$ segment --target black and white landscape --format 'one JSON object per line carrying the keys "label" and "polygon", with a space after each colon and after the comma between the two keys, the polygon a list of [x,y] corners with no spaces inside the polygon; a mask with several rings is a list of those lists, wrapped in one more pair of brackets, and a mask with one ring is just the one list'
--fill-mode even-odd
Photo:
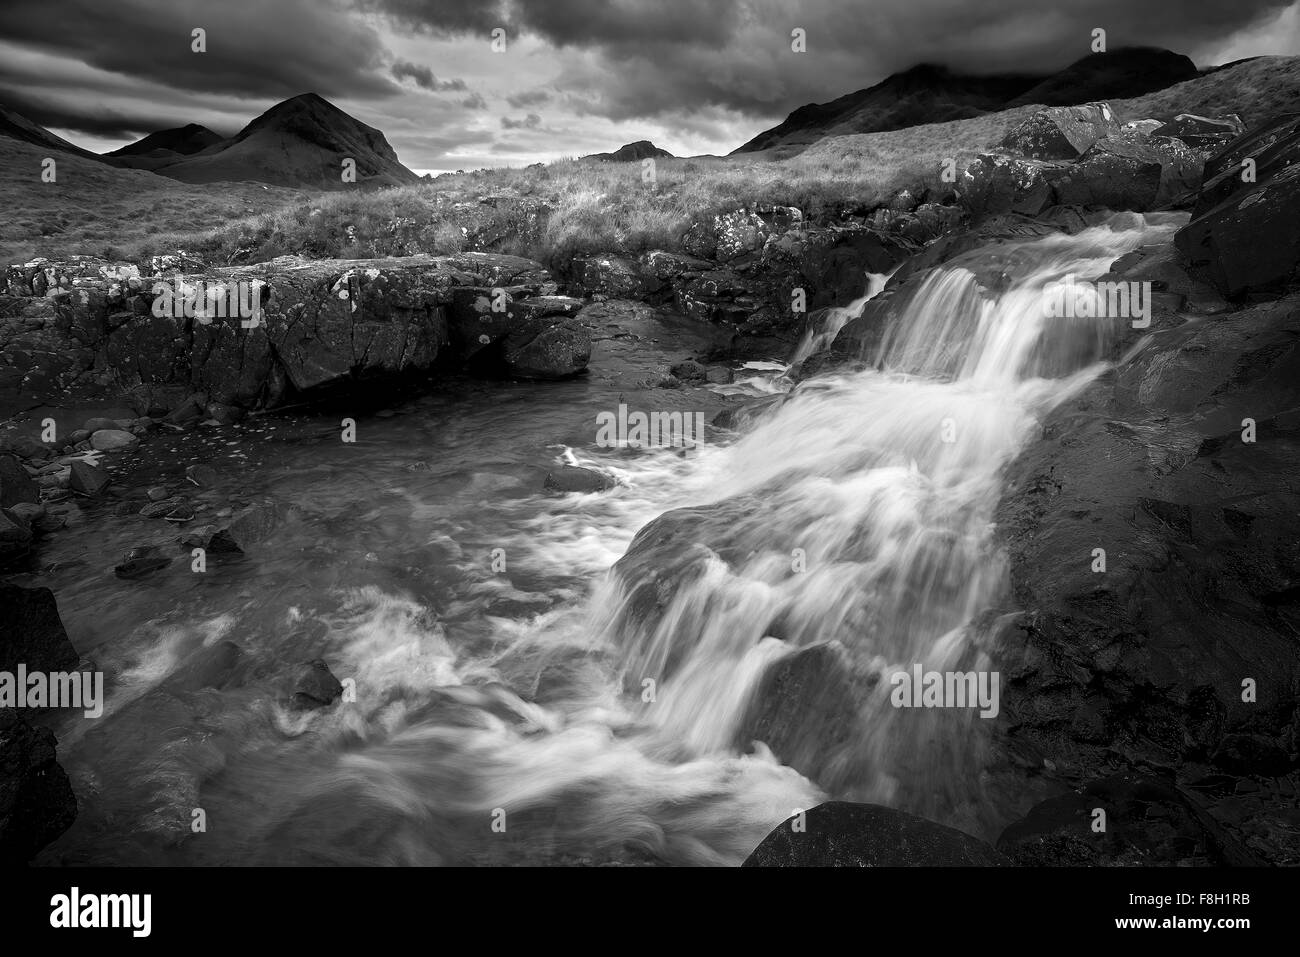
{"label": "black and white landscape", "polygon": [[11,866],[422,865],[1224,867],[1300,865],[1300,3],[1113,3],[609,0],[11,2],[0,22],[0,860]]}

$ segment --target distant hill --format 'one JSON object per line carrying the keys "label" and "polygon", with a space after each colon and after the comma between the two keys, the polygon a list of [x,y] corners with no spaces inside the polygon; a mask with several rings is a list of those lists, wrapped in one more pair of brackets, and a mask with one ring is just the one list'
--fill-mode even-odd
{"label": "distant hill", "polygon": [[779,148],[786,153],[796,152],[826,137],[889,131],[972,118],[1026,104],[1067,105],[1101,99],[1134,97],[1199,76],[1191,59],[1169,51],[1150,48],[1127,48],[1104,54],[1091,54],[1052,76],[1021,74],[970,76],[955,73],[942,66],[924,64],[893,75],[878,84],[825,103],[804,105],[790,114],[783,123],[754,137],[731,155]]}
{"label": "distant hill", "polygon": [[[419,176],[401,164],[382,132],[360,122],[315,93],[305,93],[285,101],[264,112],[231,139],[219,139],[186,155],[165,143],[199,147],[205,134],[216,135],[200,127],[185,127],[154,134],[163,145],[123,156],[120,149],[112,161],[119,165],[147,168],[164,176],[192,184],[251,181],[289,187],[340,189],[348,187],[342,180],[343,160],[355,160],[357,185],[395,185],[416,182]],[[149,136],[125,150],[139,149],[149,143]]]}
{"label": "distant hill", "polygon": [[1127,48],[1105,53],[1092,54],[1077,61],[1009,102],[1006,107],[1035,104],[1050,106],[1069,105],[1099,100],[1132,98],[1201,76],[1193,61],[1183,55],[1156,48]]}
{"label": "distant hill", "polygon": [[673,154],[655,146],[648,139],[627,144],[612,152],[590,154],[580,158],[584,160],[591,160],[621,162],[629,162],[638,161],[648,158],[673,158]]}
{"label": "distant hill", "polygon": [[185,155],[191,155],[222,141],[224,137],[198,124],[189,124],[182,127],[162,130],[149,134],[138,141],[105,154],[110,157],[135,156],[164,152]]}
{"label": "distant hill", "polygon": [[74,145],[22,116],[0,106],[0,135],[51,150],[70,153],[92,159],[100,159],[97,155]]}

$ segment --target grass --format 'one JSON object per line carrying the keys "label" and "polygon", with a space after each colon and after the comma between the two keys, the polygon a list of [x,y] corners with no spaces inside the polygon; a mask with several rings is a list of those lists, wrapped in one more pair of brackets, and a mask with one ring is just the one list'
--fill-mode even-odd
{"label": "grass", "polygon": [[[147,172],[115,169],[75,157],[59,157],[59,185],[39,182],[40,149],[0,137],[0,194],[10,199],[10,221],[0,229],[0,260],[13,261],[36,255],[90,254],[131,261],[181,249],[215,264],[264,261],[283,254],[353,259],[486,248],[526,256],[563,269],[575,255],[678,248],[689,225],[718,212],[760,204],[795,205],[809,218],[835,218],[846,212],[867,213],[905,188],[916,191],[940,185],[939,173],[948,159],[961,169],[1039,107],[1028,106],[979,117],[888,132],[829,137],[792,156],[789,151],[656,161],[654,184],[643,183],[641,164],[556,162],[546,165],[451,174],[408,186],[356,193],[311,193],[253,184],[185,185]],[[1120,119],[1170,118],[1177,113],[1240,114],[1249,127],[1278,112],[1300,109],[1300,57],[1256,59],[1146,96],[1111,102]]]}

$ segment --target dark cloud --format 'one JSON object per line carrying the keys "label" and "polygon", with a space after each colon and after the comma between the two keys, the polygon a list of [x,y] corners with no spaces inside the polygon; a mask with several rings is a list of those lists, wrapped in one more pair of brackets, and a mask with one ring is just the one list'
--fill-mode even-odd
{"label": "dark cloud", "polygon": [[412,63],[408,61],[399,60],[392,65],[391,72],[396,79],[410,78],[416,85],[425,90],[440,92],[463,92],[469,89],[463,80],[459,79],[440,81],[432,72],[430,68]]}
{"label": "dark cloud", "polygon": [[551,101],[551,95],[548,91],[534,90],[507,96],[506,101],[511,107],[520,108],[537,105]]}
{"label": "dark cloud", "polygon": [[463,107],[470,110],[484,110],[488,109],[488,104],[485,98],[479,93],[475,92],[460,101]]}
{"label": "dark cloud", "polygon": [[[0,40],[72,57],[101,70],[151,80],[172,88],[261,97],[286,98],[309,90],[327,97],[392,95],[399,89],[380,72],[384,52],[377,30],[336,0],[220,0],[169,0],[165,4],[143,0],[61,0],[53,21],[50,4],[41,0],[6,0],[5,14],[0,19]],[[206,30],[206,53],[192,51],[191,31],[197,27]]]}
{"label": "dark cloud", "polygon": [[503,128],[512,130],[519,129],[535,129],[541,126],[541,117],[535,113],[531,113],[522,119],[515,119],[508,117],[501,117],[501,124]]}

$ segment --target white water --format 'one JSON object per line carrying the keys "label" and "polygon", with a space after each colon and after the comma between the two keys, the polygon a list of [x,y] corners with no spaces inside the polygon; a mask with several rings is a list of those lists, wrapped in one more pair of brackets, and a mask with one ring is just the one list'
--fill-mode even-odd
{"label": "white water", "polygon": [[[661,853],[693,862],[735,861],[778,820],[824,796],[822,788],[777,765],[761,745],[748,757],[735,748],[740,722],[765,666],[797,648],[831,640],[843,644],[856,668],[882,676],[921,662],[929,670],[988,669],[983,645],[1005,608],[1006,569],[993,541],[992,517],[1001,493],[1001,471],[1033,435],[1037,421],[1099,374],[1118,323],[1093,319],[1047,319],[1040,290],[1068,273],[1096,278],[1127,250],[1166,238],[1172,227],[1125,216],[1073,237],[1055,236],[1016,249],[1009,287],[997,299],[982,294],[973,275],[961,267],[934,272],[873,357],[877,371],[808,381],[735,444],[690,455],[643,456],[614,466],[626,484],[611,495],[574,498],[559,515],[539,516],[520,546],[537,559],[598,577],[625,549],[635,531],[669,508],[718,503],[725,517],[698,538],[713,550],[692,546],[657,558],[698,564],[698,576],[675,590],[660,613],[645,621],[626,599],[636,583],[604,578],[588,601],[513,630],[509,656],[531,647],[585,646],[611,653],[615,683],[595,682],[552,715],[553,730],[528,734],[505,725],[457,738],[483,790],[476,809],[542,802],[577,785],[584,797],[571,808],[571,838],[581,844],[645,839]],[[800,755],[830,768],[836,796],[894,804],[973,828],[980,819],[979,775],[985,727],[973,713],[894,709],[884,680],[857,701],[848,745],[835,755]],[[873,288],[820,337],[823,346],[877,289]],[[639,700],[646,678],[656,681],[655,701]],[[806,572],[791,570],[796,547],[806,552]],[[406,733],[436,737],[450,732],[425,726]],[[578,455],[580,460],[610,468],[612,459]],[[756,504],[728,510],[725,504],[747,496]],[[767,637],[778,619],[782,641]]]}
{"label": "white water", "polygon": [[[300,745],[249,747],[250,730],[231,727],[224,774],[202,796],[211,818],[241,821],[192,844],[199,860],[247,862],[310,859],[351,863],[542,862],[623,857],[637,846],[673,863],[736,864],[782,819],[829,797],[887,803],[977,832],[997,815],[980,785],[988,723],[968,712],[893,709],[887,675],[921,662],[927,670],[988,670],[990,641],[1008,613],[1005,570],[992,525],[1005,467],[1032,438],[1042,417],[1102,372],[1119,324],[1093,319],[1048,319],[1040,290],[1068,274],[1096,278],[1127,250],[1166,239],[1174,226],[1127,215],[1073,237],[1057,236],[979,253],[1011,277],[994,298],[960,265],[933,273],[881,339],[868,372],[811,379],[781,398],[736,441],[687,453],[573,449],[565,457],[613,472],[622,483],[610,493],[494,502],[507,515],[510,575],[496,574],[465,542],[466,511],[492,498],[489,477],[451,504],[410,493],[410,524],[455,572],[457,586],[439,611],[372,586],[350,589],[346,603],[316,614],[331,637],[331,664],[365,690],[356,705],[303,714],[276,711],[277,731]],[[814,782],[744,735],[743,723],[765,669],[801,648],[832,641],[842,646],[855,676],[852,695],[824,688],[841,723],[824,742],[802,742],[786,762],[818,771]],[[648,522],[679,508],[696,508],[683,541],[609,573]],[[878,290],[879,279],[800,347],[798,359],[827,344]],[[481,616],[490,599],[545,607],[536,615]],[[194,635],[168,632],[172,645],[216,640],[201,629]],[[281,625],[287,634],[312,610],[293,607]],[[142,690],[159,679],[141,663],[136,678]],[[184,816],[197,798],[185,792],[173,798]],[[798,725],[807,701],[794,701],[790,723]],[[505,833],[492,830],[496,812],[504,812]],[[462,623],[454,641],[445,622]]]}

